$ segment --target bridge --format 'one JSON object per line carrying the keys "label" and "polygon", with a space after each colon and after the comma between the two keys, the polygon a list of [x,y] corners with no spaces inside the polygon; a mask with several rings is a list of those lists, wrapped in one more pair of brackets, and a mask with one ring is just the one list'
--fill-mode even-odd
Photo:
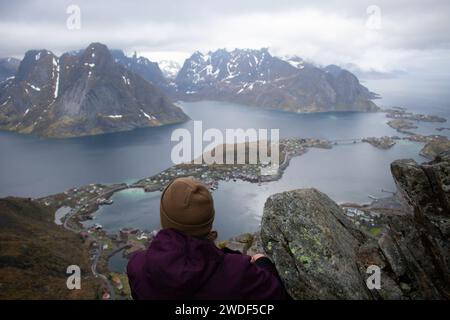
{"label": "bridge", "polygon": [[348,138],[344,139],[337,139],[329,140],[330,143],[335,145],[340,144],[350,144],[361,143],[363,139],[364,138]]}

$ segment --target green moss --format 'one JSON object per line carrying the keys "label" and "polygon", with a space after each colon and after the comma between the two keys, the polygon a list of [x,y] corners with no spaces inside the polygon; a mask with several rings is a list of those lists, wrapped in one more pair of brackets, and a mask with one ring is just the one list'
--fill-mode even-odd
{"label": "green moss", "polygon": [[373,227],[372,229],[371,227],[369,231],[373,236],[378,237],[381,233],[382,229],[378,227]]}

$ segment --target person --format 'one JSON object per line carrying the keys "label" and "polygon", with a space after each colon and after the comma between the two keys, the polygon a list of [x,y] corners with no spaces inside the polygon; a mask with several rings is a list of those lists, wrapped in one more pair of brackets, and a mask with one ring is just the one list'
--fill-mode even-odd
{"label": "person", "polygon": [[212,228],[215,214],[212,196],[206,186],[192,178],[178,178],[169,183],[162,193],[160,203],[160,220],[162,229],[155,236],[147,250],[135,253],[131,258],[127,266],[127,271],[132,297],[137,300],[160,299],[168,300],[177,299],[250,299],[256,300],[269,299],[282,299],[289,298],[274,265],[269,258],[261,254],[257,254],[252,257],[227,248],[221,249],[216,246],[214,242],[218,234]]}

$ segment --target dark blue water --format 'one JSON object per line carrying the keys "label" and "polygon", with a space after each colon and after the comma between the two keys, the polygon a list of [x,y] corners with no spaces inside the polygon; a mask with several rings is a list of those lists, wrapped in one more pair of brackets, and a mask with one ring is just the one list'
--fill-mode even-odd
{"label": "dark blue water", "polygon": [[[55,139],[46,139],[6,132],[0,132],[0,197],[12,195],[37,197],[55,193],[77,186],[93,183],[114,183],[134,180],[153,175],[171,166],[170,152],[175,143],[170,141],[171,132],[177,128],[188,128],[192,133],[193,121],[186,123],[155,128],[148,128],[131,131],[98,136],[59,140]],[[255,128],[280,129],[280,137],[312,137],[333,139],[338,138],[353,138],[369,136],[392,135],[397,133],[385,124],[387,120],[382,113],[343,113],[295,114],[219,102],[181,103],[181,105],[193,120],[202,120],[204,129],[217,127],[224,133],[226,128]]]}

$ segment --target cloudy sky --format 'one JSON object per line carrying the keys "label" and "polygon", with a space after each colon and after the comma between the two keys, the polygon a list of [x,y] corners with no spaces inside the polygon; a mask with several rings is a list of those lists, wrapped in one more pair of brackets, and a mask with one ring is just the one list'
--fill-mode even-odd
{"label": "cloudy sky", "polygon": [[[182,61],[196,50],[205,51],[221,48],[232,49],[238,47],[256,48],[267,47],[275,55],[297,55],[319,64],[353,65],[363,70],[387,73],[424,69],[437,73],[450,69],[450,0],[370,1],[359,0],[347,1],[247,0],[205,1],[201,0],[129,1],[110,0],[100,1],[0,0],[0,57],[12,56],[21,57],[27,49],[45,48],[59,54],[65,51],[82,48],[95,41],[105,43],[111,48],[120,48],[129,53],[135,51],[155,61],[167,59]],[[71,29],[67,27],[68,18],[73,17],[67,12],[69,5],[76,5],[80,10],[80,28]],[[70,20],[72,28],[75,20]]]}

